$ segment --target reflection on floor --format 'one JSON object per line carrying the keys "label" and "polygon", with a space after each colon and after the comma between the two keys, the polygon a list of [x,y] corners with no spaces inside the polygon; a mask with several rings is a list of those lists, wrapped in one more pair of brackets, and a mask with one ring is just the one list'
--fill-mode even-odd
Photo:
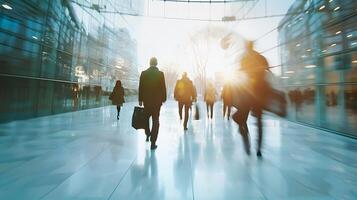
{"label": "reflection on floor", "polygon": [[[13,199],[27,200],[32,199],[152,199],[193,199],[197,200],[218,199],[283,199],[357,199],[357,141],[299,125],[276,118],[265,116],[265,138],[262,161],[253,154],[249,157],[244,154],[241,139],[235,124],[222,118],[221,105],[217,104],[214,120],[205,120],[205,110],[201,109],[202,120],[190,120],[189,130],[185,133],[178,117],[176,104],[168,101],[163,108],[161,114],[161,125],[158,143],[158,149],[154,152],[149,150],[149,144],[145,142],[143,131],[137,131],[131,128],[131,116],[134,104],[126,104],[122,110],[121,117],[117,122],[114,107],[100,108],[4,124],[0,125],[0,199],[8,200]],[[254,118],[251,118],[249,123],[254,149],[255,133]]]}

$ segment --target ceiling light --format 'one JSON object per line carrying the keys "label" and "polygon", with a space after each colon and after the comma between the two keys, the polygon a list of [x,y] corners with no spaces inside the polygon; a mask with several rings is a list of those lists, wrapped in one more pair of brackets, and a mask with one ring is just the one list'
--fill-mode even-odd
{"label": "ceiling light", "polygon": [[9,5],[4,3],[3,5],[2,3],[2,7],[8,10],[12,10],[13,8]]}
{"label": "ceiling light", "polygon": [[312,50],[310,49],[305,50],[309,52]]}
{"label": "ceiling light", "polygon": [[337,35],[341,33],[341,31],[337,31],[335,34]]}
{"label": "ceiling light", "polygon": [[336,11],[340,9],[339,5],[338,7],[334,8],[334,11]]}
{"label": "ceiling light", "polygon": [[353,34],[349,34],[348,36],[347,34],[347,38],[349,38],[353,36]]}
{"label": "ceiling light", "polygon": [[32,36],[33,39],[37,40],[38,38],[36,36]]}
{"label": "ceiling light", "polygon": [[289,74],[293,74],[295,72],[293,71],[287,71],[284,73]]}
{"label": "ceiling light", "polygon": [[330,47],[333,47],[337,45],[334,43],[330,45],[332,46]]}
{"label": "ceiling light", "polygon": [[353,60],[352,63],[357,63],[357,60]]}
{"label": "ceiling light", "polygon": [[323,5],[318,9],[320,10],[322,10],[327,6]]}
{"label": "ceiling light", "polygon": [[283,79],[289,79],[289,77],[285,76],[283,76],[279,78]]}
{"label": "ceiling light", "polygon": [[307,69],[311,68],[315,68],[317,66],[315,65],[306,65],[305,68],[309,68]]}
{"label": "ceiling light", "polygon": [[297,46],[295,47],[300,47],[302,45],[299,43],[295,45]]}

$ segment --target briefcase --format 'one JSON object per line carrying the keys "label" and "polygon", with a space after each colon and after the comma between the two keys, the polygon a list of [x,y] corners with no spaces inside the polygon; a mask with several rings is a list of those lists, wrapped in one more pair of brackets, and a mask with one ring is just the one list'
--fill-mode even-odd
{"label": "briefcase", "polygon": [[136,129],[145,129],[145,128],[147,124],[147,120],[144,112],[144,108],[142,107],[135,107],[134,110],[132,117],[132,127]]}
{"label": "briefcase", "polygon": [[267,100],[263,109],[269,112],[273,113],[281,117],[286,117],[287,113],[287,103],[285,95],[285,93],[283,92],[272,88],[269,93],[268,96]]}

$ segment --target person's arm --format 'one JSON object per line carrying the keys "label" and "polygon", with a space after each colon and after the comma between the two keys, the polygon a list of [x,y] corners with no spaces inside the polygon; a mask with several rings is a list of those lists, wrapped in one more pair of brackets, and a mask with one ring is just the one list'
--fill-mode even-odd
{"label": "person's arm", "polygon": [[178,89],[178,85],[179,81],[176,81],[176,84],[174,90],[174,96],[175,100],[179,100],[177,98]]}
{"label": "person's arm", "polygon": [[192,83],[193,95],[193,100],[196,101],[197,101],[197,93],[196,88]]}
{"label": "person's arm", "polygon": [[138,97],[139,105],[142,106],[143,98],[143,83],[144,85],[143,80],[143,71],[140,76],[139,86],[138,93],[139,91]]}
{"label": "person's arm", "polygon": [[124,87],[121,87],[121,94],[123,102],[125,102],[124,96],[125,98],[125,92]]}
{"label": "person's arm", "polygon": [[161,77],[162,92],[163,98],[162,102],[165,102],[167,99],[167,94],[165,80],[164,73],[160,73],[163,75],[161,75],[162,79]]}

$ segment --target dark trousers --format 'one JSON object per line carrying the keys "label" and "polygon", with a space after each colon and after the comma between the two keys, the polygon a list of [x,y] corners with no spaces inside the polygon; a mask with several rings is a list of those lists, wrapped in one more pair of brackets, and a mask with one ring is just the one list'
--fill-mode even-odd
{"label": "dark trousers", "polygon": [[187,128],[187,126],[189,115],[189,110],[191,106],[191,103],[180,102],[178,103],[179,107],[179,111],[180,119],[182,119],[182,115],[183,107],[185,112],[184,119],[184,128]]}
{"label": "dark trousers", "polygon": [[207,116],[211,118],[213,118],[213,112],[214,102],[206,102],[207,112]]}
{"label": "dark trousers", "polygon": [[226,115],[227,112],[227,118],[229,119],[231,114],[231,106],[232,108],[231,104],[224,103],[223,106],[223,117],[225,117]]}
{"label": "dark trousers", "polygon": [[262,146],[263,129],[262,124],[262,108],[259,106],[255,105],[252,109],[248,106],[244,108],[239,108],[237,112],[233,115],[233,119],[238,123],[240,133],[242,136],[246,151],[249,153],[250,144],[249,139],[249,132],[247,124],[247,121],[250,110],[252,110],[257,120],[258,133],[257,144],[257,150],[260,151]]}
{"label": "dark trousers", "polygon": [[117,115],[119,118],[121,108],[122,107],[118,105],[117,108]]}
{"label": "dark trousers", "polygon": [[[150,140],[152,144],[156,144],[157,136],[158,138],[159,124],[159,120],[160,110],[161,106],[151,106],[153,107],[144,106],[144,110],[147,120],[147,124],[145,130],[145,134],[148,136],[150,136]],[[151,130],[149,124],[150,116],[152,119],[152,125]]]}
{"label": "dark trousers", "polygon": [[183,102],[178,102],[179,115],[181,120],[182,120],[182,115],[184,104]]}

